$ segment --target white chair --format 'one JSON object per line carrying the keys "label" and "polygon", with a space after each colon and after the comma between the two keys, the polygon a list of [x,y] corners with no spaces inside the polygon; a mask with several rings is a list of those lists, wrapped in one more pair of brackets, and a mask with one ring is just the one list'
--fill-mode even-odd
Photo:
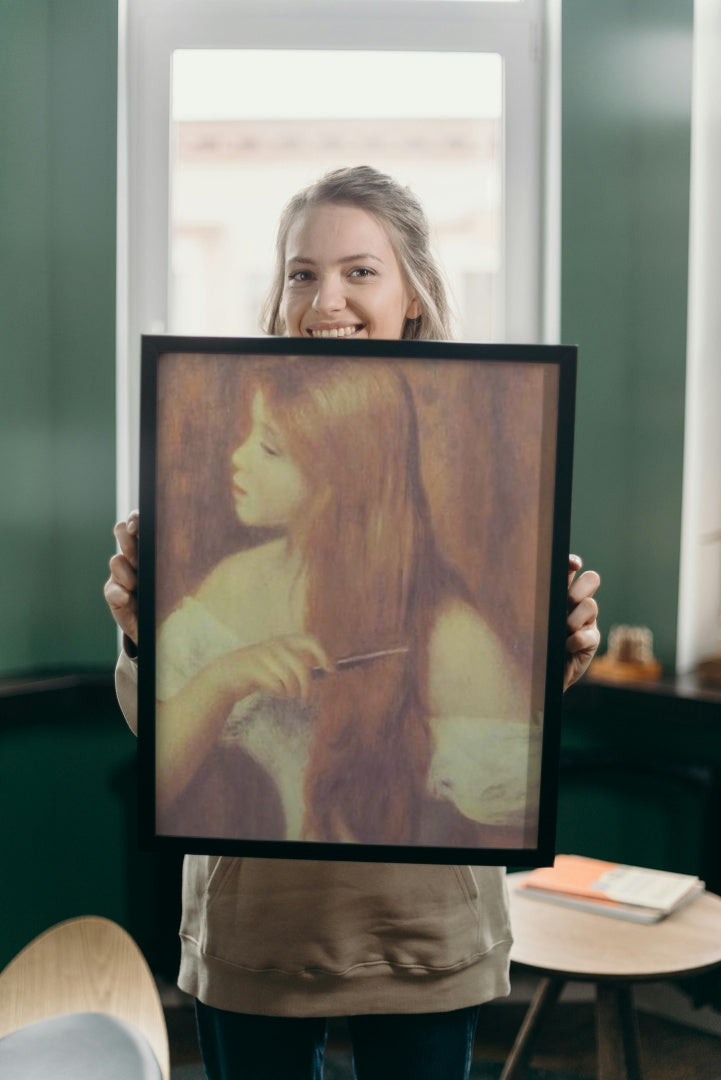
{"label": "white chair", "polygon": [[148,1080],[170,1080],[169,1051],[165,1018],[155,982],[142,953],[127,932],[109,919],[85,915],[56,925],[35,938],[0,972],[0,1076],[18,1080]]}

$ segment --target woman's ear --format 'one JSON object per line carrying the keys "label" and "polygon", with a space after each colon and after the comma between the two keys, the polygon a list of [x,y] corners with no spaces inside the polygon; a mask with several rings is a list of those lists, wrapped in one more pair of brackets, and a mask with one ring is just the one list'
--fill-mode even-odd
{"label": "woman's ear", "polygon": [[406,319],[415,319],[421,316],[423,312],[422,306],[420,300],[414,296],[410,302],[406,314]]}

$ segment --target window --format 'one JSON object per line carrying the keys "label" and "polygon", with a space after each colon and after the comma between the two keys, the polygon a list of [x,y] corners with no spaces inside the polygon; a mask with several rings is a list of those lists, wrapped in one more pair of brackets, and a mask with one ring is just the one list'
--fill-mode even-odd
{"label": "window", "polygon": [[[275,231],[280,213],[289,196],[330,168],[369,162],[411,186],[421,199],[432,224],[436,251],[446,272],[458,317],[457,337],[495,341],[502,337],[502,130],[503,76],[501,58],[496,54],[290,50],[185,50],[174,53],[172,73],[173,135],[171,149],[169,331],[179,333],[257,335],[260,309],[272,272]],[[259,84],[268,88],[259,102],[255,90]]]}
{"label": "window", "polygon": [[274,231],[280,209],[295,190],[332,168],[365,160],[410,184],[424,202],[452,292],[460,337],[479,340],[554,340],[557,326],[555,272],[548,272],[558,248],[553,229],[544,231],[544,175],[553,158],[544,156],[542,133],[549,134],[547,67],[555,0],[367,0],[363,5],[336,0],[306,0],[300,5],[279,0],[126,0],[120,6],[118,346],[118,500],[121,513],[136,501],[139,342],[142,332],[254,334],[268,283]]}

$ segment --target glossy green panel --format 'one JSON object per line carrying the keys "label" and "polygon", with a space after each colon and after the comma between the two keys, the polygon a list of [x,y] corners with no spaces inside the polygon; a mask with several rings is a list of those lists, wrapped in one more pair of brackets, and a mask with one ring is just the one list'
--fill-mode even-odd
{"label": "glossy green panel", "polygon": [[45,4],[4,3],[0,3],[0,220],[0,474],[0,563],[3,567],[2,598],[3,616],[0,620],[0,671],[33,662],[34,656],[47,654],[47,627],[37,616],[47,610],[47,598],[52,588],[50,518],[53,498],[51,384],[48,377],[49,305],[48,232],[48,37]]}
{"label": "glossy green panel", "polygon": [[579,345],[579,380],[573,526],[573,544],[603,576],[602,629],[616,622],[644,623],[654,630],[657,656],[670,668],[675,655],[683,443],[689,198],[692,0],[613,0],[600,6],[588,0],[569,0],[563,6],[563,80],[562,339]]}
{"label": "glossy green panel", "polygon": [[115,0],[74,0],[69,4],[51,4],[52,86],[50,137],[53,181],[50,202],[53,355],[51,359],[55,380],[55,460],[58,557],[64,569],[61,583],[63,607],[75,613],[71,637],[56,640],[57,656],[61,663],[112,661],[116,640],[101,591],[113,545],[111,530],[115,514],[115,334],[117,6]]}
{"label": "glossy green panel", "polygon": [[0,454],[5,466],[0,472],[0,557],[5,568],[0,626],[0,674],[65,665],[76,667],[112,663],[116,637],[100,593],[112,544],[111,526],[114,518],[115,212],[117,37],[117,0],[0,0],[0,144],[3,150],[0,171],[0,367]]}

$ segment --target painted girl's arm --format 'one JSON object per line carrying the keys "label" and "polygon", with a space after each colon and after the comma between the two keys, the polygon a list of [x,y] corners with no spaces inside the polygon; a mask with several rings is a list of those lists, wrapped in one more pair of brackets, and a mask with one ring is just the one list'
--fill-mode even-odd
{"label": "painted girl's arm", "polygon": [[439,618],[431,640],[429,698],[433,747],[429,780],[433,795],[452,802],[461,813],[473,821],[496,825],[522,825],[540,772],[540,728],[531,717],[530,700],[524,677],[487,623],[467,605],[456,603]]}
{"label": "painted girl's arm", "polygon": [[315,666],[329,667],[328,657],[316,639],[308,635],[297,634],[276,638],[228,653],[208,663],[171,697],[156,704],[156,790],[159,807],[166,806],[186,788],[216,744],[227,718],[235,703],[257,691],[279,698],[307,700],[310,692],[311,668]]}

